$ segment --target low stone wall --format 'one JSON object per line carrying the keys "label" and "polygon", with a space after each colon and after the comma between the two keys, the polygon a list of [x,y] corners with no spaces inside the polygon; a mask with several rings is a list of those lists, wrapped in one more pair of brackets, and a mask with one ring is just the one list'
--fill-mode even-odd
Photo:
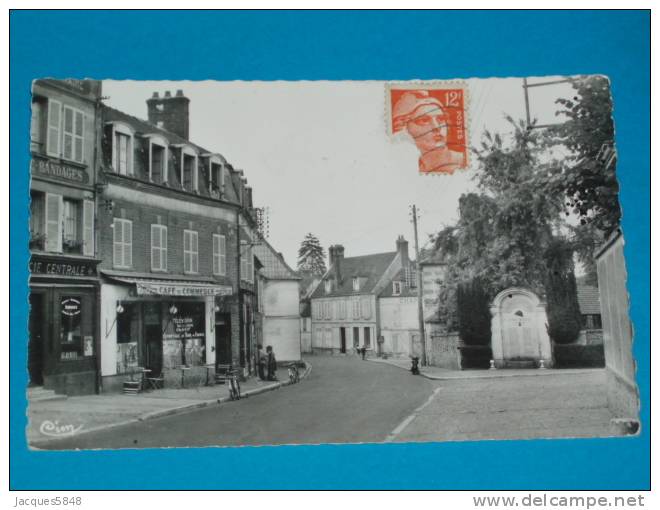
{"label": "low stone wall", "polygon": [[453,333],[446,333],[432,332],[429,337],[429,344],[427,347],[429,364],[433,366],[455,370],[461,369],[459,346],[460,344],[459,334],[457,332]]}

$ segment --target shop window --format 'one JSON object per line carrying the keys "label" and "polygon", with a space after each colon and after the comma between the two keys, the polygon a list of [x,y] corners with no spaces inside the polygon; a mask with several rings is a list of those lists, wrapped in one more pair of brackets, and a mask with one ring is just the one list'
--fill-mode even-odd
{"label": "shop window", "polygon": [[138,350],[138,343],[140,334],[139,311],[139,304],[123,302],[120,306],[117,315],[117,374],[133,372],[139,365]]}
{"label": "shop window", "polygon": [[132,221],[125,219],[115,218],[113,222],[113,265],[117,268],[132,268]]}
{"label": "shop window", "polygon": [[62,157],[66,159],[82,163],[84,159],[83,143],[84,137],[84,115],[82,111],[68,106],[63,106],[63,112],[62,135]]}
{"label": "shop window", "polygon": [[226,275],[226,240],[225,235],[213,234],[213,273],[217,275]]}
{"label": "shop window", "polygon": [[151,224],[151,269],[154,271],[167,271],[167,226],[156,224]]}
{"label": "shop window", "polygon": [[196,231],[184,230],[184,272],[189,273],[198,273],[198,234]]}
{"label": "shop window", "polygon": [[199,366],[205,364],[205,303],[173,302],[171,308],[176,310],[175,314],[171,316],[167,322],[163,335],[163,367],[168,368],[174,368],[182,366]]}
{"label": "shop window", "polygon": [[77,359],[83,357],[83,340],[81,330],[82,302],[80,296],[63,296],[60,301],[60,345],[61,359],[66,360]]}

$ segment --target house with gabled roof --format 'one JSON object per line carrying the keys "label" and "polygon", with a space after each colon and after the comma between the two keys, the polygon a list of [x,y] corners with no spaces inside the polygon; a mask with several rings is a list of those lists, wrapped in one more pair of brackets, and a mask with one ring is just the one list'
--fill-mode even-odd
{"label": "house with gabled roof", "polygon": [[346,353],[359,348],[364,348],[373,354],[378,352],[380,334],[379,307],[378,299],[385,287],[392,284],[392,279],[405,267],[409,267],[408,244],[404,237],[398,236],[395,251],[354,257],[345,257],[343,245],[334,245],[329,248],[329,268],[311,296],[312,316],[312,351],[317,352]]}
{"label": "house with gabled roof", "polygon": [[258,283],[258,310],[261,321],[261,336],[264,348],[271,345],[279,362],[296,361],[301,360],[301,342],[299,298],[300,292],[300,276],[287,264],[282,255],[277,252],[265,239],[253,245],[253,253],[262,266],[257,273]]}

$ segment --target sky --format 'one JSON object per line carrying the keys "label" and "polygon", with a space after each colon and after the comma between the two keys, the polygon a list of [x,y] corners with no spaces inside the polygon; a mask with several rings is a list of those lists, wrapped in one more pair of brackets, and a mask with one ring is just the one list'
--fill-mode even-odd
{"label": "sky", "polygon": [[[190,100],[190,141],[212,152],[219,152],[237,169],[243,169],[253,192],[254,206],[269,208],[269,241],[295,269],[300,242],[308,232],[315,234],[325,249],[334,244],[343,244],[346,257],[396,250],[395,241],[399,234],[409,240],[413,259],[413,228],[409,206],[416,203],[419,213],[419,234],[420,248],[428,241],[429,235],[456,221],[459,196],[475,188],[473,167],[450,176],[418,175],[418,149],[405,136],[393,140],[387,133],[385,82],[375,81],[220,82],[216,81],[109,81],[103,81],[103,94],[108,105],[140,118],[147,119],[146,100],[155,92],[182,90]],[[478,145],[485,129],[505,134],[511,130],[503,115],[519,119],[526,117],[522,79],[466,79],[468,90],[468,137],[470,146]],[[565,84],[530,89],[530,111],[541,123],[554,122],[554,99],[560,95],[571,95],[571,87]]]}

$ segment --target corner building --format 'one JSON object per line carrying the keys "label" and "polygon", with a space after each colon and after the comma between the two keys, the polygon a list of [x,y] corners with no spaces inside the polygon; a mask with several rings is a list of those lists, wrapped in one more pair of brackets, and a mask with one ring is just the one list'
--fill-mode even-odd
{"label": "corner building", "polygon": [[61,394],[77,395],[95,393],[98,389],[100,336],[98,320],[98,303],[99,281],[97,267],[95,228],[96,193],[95,188],[98,143],[101,82],[90,80],[57,80],[43,79],[33,82],[31,112],[30,249],[28,369],[30,392],[35,395],[44,389]]}
{"label": "corner building", "polygon": [[188,141],[188,100],[180,90],[175,94],[155,95],[147,101],[149,121],[144,121],[107,106],[102,107],[102,161],[99,177],[98,236],[100,267],[101,374],[103,391],[119,391],[129,374],[139,369],[147,370],[147,377],[161,380],[165,388],[185,384],[185,378],[200,381],[221,364],[240,366],[246,375],[254,370],[253,357],[257,340],[254,309],[256,303],[255,266],[252,247],[256,239],[256,215],[252,205],[252,193],[242,172],[233,168],[222,156]]}

